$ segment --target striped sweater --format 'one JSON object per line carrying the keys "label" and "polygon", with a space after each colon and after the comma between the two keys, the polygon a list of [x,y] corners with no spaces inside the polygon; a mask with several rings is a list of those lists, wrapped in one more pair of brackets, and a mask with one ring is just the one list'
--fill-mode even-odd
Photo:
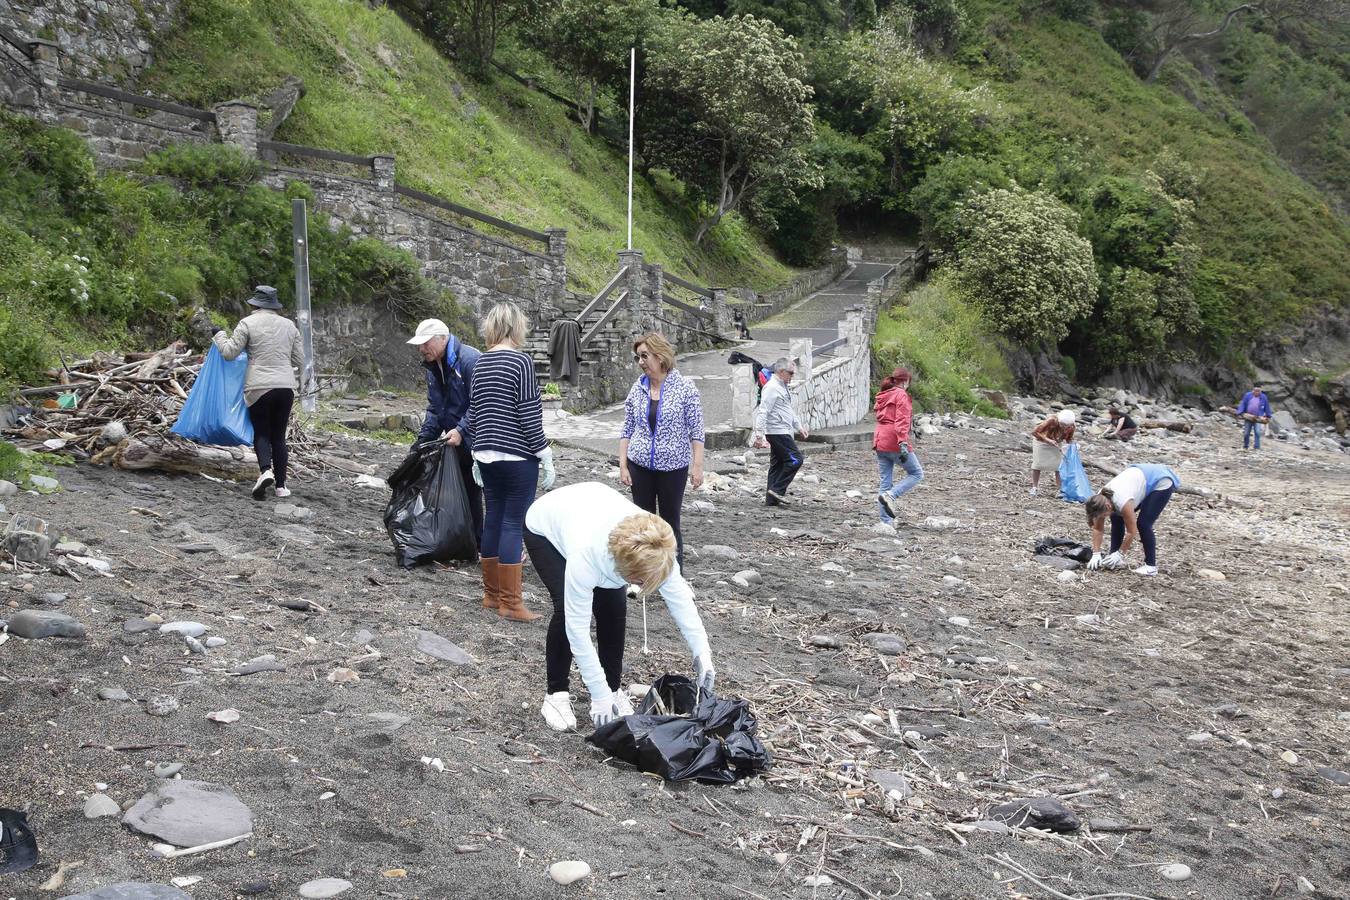
{"label": "striped sweater", "polygon": [[534,456],[547,445],[542,424],[542,411],[537,380],[531,358],[522,352],[511,350],[492,350],[483,353],[476,362],[470,393],[468,424],[470,444],[475,451],[494,451],[518,455],[526,458]]}

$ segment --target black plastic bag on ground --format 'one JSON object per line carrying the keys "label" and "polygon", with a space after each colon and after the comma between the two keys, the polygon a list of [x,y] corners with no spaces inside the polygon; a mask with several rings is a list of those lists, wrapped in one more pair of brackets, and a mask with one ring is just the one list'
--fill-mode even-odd
{"label": "black plastic bag on ground", "polygon": [[641,703],[636,714],[609,722],[586,739],[612,756],[671,781],[697,780],[709,784],[727,784],[768,770],[771,756],[755,734],[758,725],[745,700],[722,699],[710,694],[700,695],[692,681],[684,676],[667,674],[658,679]]}
{"label": "black plastic bag on ground", "polygon": [[1056,556],[1074,560],[1081,563],[1085,563],[1089,561],[1092,555],[1091,547],[1068,539],[1053,537],[1042,537],[1035,545],[1033,549],[1033,555]]}
{"label": "black plastic bag on ground", "polygon": [[393,544],[400,565],[406,568],[433,561],[446,562],[452,560],[472,561],[477,559],[477,548],[467,493],[455,454],[458,450],[438,440],[416,446],[387,480],[391,490],[391,497],[386,507],[383,520]]}

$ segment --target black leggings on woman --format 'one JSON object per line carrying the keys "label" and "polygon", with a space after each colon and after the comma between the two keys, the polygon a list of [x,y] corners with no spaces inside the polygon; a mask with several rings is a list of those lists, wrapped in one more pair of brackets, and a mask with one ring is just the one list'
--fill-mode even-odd
{"label": "black leggings on woman", "polygon": [[285,488],[288,459],[288,450],[286,435],[294,398],[294,391],[286,388],[276,388],[266,392],[247,409],[254,431],[254,446],[260,473],[272,468],[277,488]]}
{"label": "black leggings on woman", "polygon": [[[524,543],[534,569],[548,591],[553,604],[553,612],[546,638],[546,662],[547,692],[551,694],[568,691],[569,675],[573,657],[566,631],[564,609],[566,560],[548,539],[525,528],[523,535]],[[625,587],[611,589],[596,587],[593,592],[593,612],[595,619],[598,657],[611,690],[618,690],[620,685],[626,628],[627,592]]]}
{"label": "black leggings on woman", "polygon": [[677,542],[677,561],[683,573],[684,557],[680,515],[688,474],[688,466],[668,471],[650,470],[630,460],[628,466],[632,483],[631,489],[634,503],[645,511],[656,514],[671,526]]}
{"label": "black leggings on woman", "polygon": [[[1136,510],[1136,523],[1147,566],[1156,566],[1156,544],[1153,526],[1175,491],[1174,487],[1150,492]],[[1111,518],[1112,533],[1111,538],[1111,551],[1116,552],[1122,544],[1126,530],[1124,519],[1119,513],[1112,513]]]}

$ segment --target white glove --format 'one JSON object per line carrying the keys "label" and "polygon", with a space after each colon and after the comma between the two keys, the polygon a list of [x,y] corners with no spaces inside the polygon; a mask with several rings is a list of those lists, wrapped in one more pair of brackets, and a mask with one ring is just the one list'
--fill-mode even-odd
{"label": "white glove", "polygon": [[634,711],[630,701],[623,693],[612,693],[592,700],[590,709],[593,726],[597,728],[623,716],[632,715]]}
{"label": "white glove", "polygon": [[694,658],[695,681],[698,688],[702,693],[712,694],[714,686],[716,674],[710,655],[699,655]]}
{"label": "white glove", "polygon": [[1120,551],[1115,551],[1104,559],[1102,565],[1108,569],[1119,569],[1125,567],[1125,561],[1123,555]]}
{"label": "white glove", "polygon": [[478,462],[475,460],[472,465],[471,470],[473,480],[477,486],[481,488],[483,484],[481,472]]}
{"label": "white glove", "polygon": [[1095,552],[1086,566],[1090,570],[1097,570],[1101,567],[1102,561],[1102,554],[1099,552]]}
{"label": "white glove", "polygon": [[548,491],[554,483],[556,476],[551,448],[547,448],[539,454],[540,466],[540,471],[539,486],[541,490]]}

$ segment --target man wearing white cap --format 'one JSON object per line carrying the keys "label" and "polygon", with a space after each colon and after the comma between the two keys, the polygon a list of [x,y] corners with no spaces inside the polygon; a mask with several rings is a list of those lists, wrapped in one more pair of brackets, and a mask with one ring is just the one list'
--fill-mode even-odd
{"label": "man wearing white cap", "polygon": [[457,455],[472,514],[475,537],[480,542],[483,524],[482,491],[472,476],[473,457],[466,438],[470,391],[474,368],[481,354],[480,350],[464,344],[451,334],[447,325],[438,318],[420,321],[414,336],[406,343],[417,346],[427,372],[428,404],[425,419],[417,438],[417,444],[441,438],[457,449]]}

